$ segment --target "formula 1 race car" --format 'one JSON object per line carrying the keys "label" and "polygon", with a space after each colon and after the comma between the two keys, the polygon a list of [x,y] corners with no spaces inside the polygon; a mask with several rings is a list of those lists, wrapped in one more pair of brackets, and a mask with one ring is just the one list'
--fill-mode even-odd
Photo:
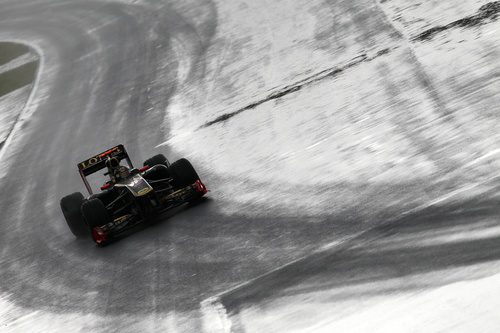
{"label": "formula 1 race car", "polygon": [[[103,246],[135,226],[149,220],[154,216],[185,203],[194,202],[206,194],[207,190],[190,162],[186,159],[181,159],[171,164],[163,154],[157,155],[145,161],[143,168],[135,169],[123,145],[119,145],[88,159],[78,164],[78,169],[84,183],[90,195],[86,200],[79,191],[61,199],[60,204],[63,214],[72,233],[77,237],[84,237],[90,235],[97,245]],[[101,187],[101,193],[94,194],[86,177],[106,168],[104,175],[109,176],[109,180]],[[121,160],[126,160],[128,167],[120,164]]]}

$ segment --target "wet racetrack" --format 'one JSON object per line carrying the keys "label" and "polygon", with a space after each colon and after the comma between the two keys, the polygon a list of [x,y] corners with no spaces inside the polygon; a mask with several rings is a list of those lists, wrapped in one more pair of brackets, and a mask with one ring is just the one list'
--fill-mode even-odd
{"label": "wet racetrack", "polygon": [[[221,38],[220,22],[227,20],[234,7],[207,0],[171,1],[116,1],[0,0],[0,41],[13,41],[29,45],[41,56],[38,75],[29,101],[2,150],[0,218],[0,296],[6,310],[0,319],[7,332],[29,330],[44,332],[74,331],[87,332],[210,332],[209,319],[200,304],[204,300],[312,253],[325,244],[344,240],[379,225],[400,220],[402,213],[409,211],[418,231],[433,233],[415,209],[477,178],[489,186],[472,200],[460,198],[434,215],[450,221],[458,205],[472,209],[487,206],[477,218],[491,228],[490,217],[496,215],[496,191],[490,176],[497,161],[483,165],[462,178],[462,173],[470,168],[467,156],[486,155],[499,137],[482,138],[467,121],[468,115],[455,114],[454,106],[435,85],[404,36],[371,1],[321,1],[307,10],[320,21],[328,10],[342,13],[329,30],[316,27],[316,39],[305,47],[338,56],[328,64],[314,58],[311,69],[303,77],[276,73],[262,82],[247,73],[258,72],[265,76],[284,54],[269,47],[256,50],[271,55],[265,65],[256,57],[244,62],[241,54],[216,55]],[[96,248],[90,240],[74,240],[58,208],[61,196],[85,189],[76,171],[76,163],[109,147],[123,142],[136,165],[154,154],[165,153],[172,161],[183,156],[196,143],[188,142],[184,148],[168,143],[173,130],[166,115],[178,96],[191,96],[193,109],[182,121],[193,124],[194,132],[203,133],[217,126],[213,133],[225,133],[237,117],[246,117],[260,105],[280,106],[277,100],[353,69],[374,63],[384,108],[405,109],[406,113],[391,113],[391,131],[406,138],[412,156],[425,156],[434,174],[449,177],[424,186],[420,178],[365,183],[362,179],[332,180],[332,174],[311,184],[283,180],[288,174],[282,173],[279,185],[268,185],[268,179],[226,172],[224,158],[214,157],[223,155],[225,140],[247,133],[243,125],[225,138],[206,141],[215,147],[213,151],[187,153],[211,192],[206,199],[190,209],[180,209],[159,219],[156,223],[104,248]],[[294,283],[299,285],[316,273],[322,281],[334,279],[343,286],[352,274],[371,279],[369,259],[350,253],[343,258],[317,254],[305,265],[280,271],[261,283],[264,289],[240,297],[254,304],[280,293]],[[488,243],[475,246],[491,254],[486,258],[480,253],[461,255],[461,248],[453,248],[452,266],[498,261],[498,246]],[[417,268],[402,275],[440,270],[445,252],[437,251],[415,257]],[[376,263],[383,273],[376,280],[393,279],[397,260],[384,252]],[[280,44],[271,27],[262,40],[235,40],[233,48],[244,50],[247,44]],[[307,134],[286,127],[291,143],[316,134],[317,124],[307,125]],[[203,113],[201,105],[217,94],[222,107],[219,113]],[[212,59],[223,57],[229,72],[212,71]],[[248,192],[261,199],[250,202],[233,199],[232,193]],[[406,95],[406,91],[419,92],[426,114]],[[499,116],[488,114],[484,129],[494,131]],[[310,199],[315,210],[301,209],[300,193]],[[227,307],[242,308],[241,301],[223,295]],[[454,80],[448,96],[458,96],[464,87]],[[340,261],[341,271],[317,269]],[[496,273],[497,265],[472,276],[488,276]],[[330,156],[326,162],[317,161],[318,169],[329,170]],[[255,156],[255,161],[266,166],[268,155]],[[246,332],[243,321],[233,327],[234,332]],[[248,4],[241,0],[235,8],[244,13]],[[440,126],[441,130],[430,134],[428,124]],[[354,273],[345,266],[360,265]],[[457,280],[471,278],[462,272]],[[461,140],[445,141],[456,134]],[[256,123],[257,132],[267,122]],[[272,133],[283,132],[277,124]],[[283,143],[278,134],[269,136]],[[312,153],[303,159],[315,161]],[[246,90],[256,86],[253,96]],[[479,94],[491,95],[482,87]],[[281,10],[269,4],[273,13]],[[498,81],[491,81],[491,87],[498,87]]]}

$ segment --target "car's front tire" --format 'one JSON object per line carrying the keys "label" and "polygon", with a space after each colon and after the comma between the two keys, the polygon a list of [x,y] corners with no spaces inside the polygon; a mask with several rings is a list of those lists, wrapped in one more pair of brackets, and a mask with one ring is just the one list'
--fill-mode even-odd
{"label": "car's front tire", "polygon": [[68,226],[75,237],[80,238],[88,236],[89,232],[85,223],[83,219],[82,210],[81,212],[82,205],[86,200],[80,192],[76,192],[62,198],[60,202],[60,206]]}
{"label": "car's front tire", "polygon": [[163,165],[167,167],[171,166],[170,165],[170,163],[166,157],[162,154],[158,154],[146,160],[143,164],[145,166],[153,167],[157,165]]}
{"label": "car's front tire", "polygon": [[143,177],[147,180],[158,180],[170,178],[171,176],[169,172],[169,168],[168,168],[163,165],[156,165],[143,173]]}
{"label": "car's front tire", "polygon": [[190,162],[184,158],[179,159],[181,160],[176,161],[169,166],[169,171],[176,187],[182,188],[192,184],[199,180],[199,176]]}

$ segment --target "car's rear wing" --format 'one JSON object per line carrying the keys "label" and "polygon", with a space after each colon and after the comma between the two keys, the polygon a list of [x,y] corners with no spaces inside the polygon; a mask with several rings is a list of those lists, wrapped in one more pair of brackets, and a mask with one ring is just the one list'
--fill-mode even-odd
{"label": "car's rear wing", "polygon": [[90,194],[92,194],[92,190],[86,178],[87,176],[106,168],[106,160],[113,157],[118,159],[120,161],[124,159],[126,160],[130,168],[134,168],[133,167],[132,163],[123,145],[118,145],[105,151],[82,162],[78,163],[79,172]]}

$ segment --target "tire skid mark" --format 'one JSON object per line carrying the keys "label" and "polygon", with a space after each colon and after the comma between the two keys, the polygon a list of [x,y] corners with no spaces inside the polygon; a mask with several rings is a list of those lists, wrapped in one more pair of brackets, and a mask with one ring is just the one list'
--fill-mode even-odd
{"label": "tire skid mark", "polygon": [[235,111],[224,114],[206,123],[198,128],[199,129],[205,128],[221,122],[224,122],[233,117],[243,112],[256,108],[256,107],[273,100],[279,99],[288,95],[299,91],[305,87],[316,84],[326,79],[334,78],[351,68],[366,62],[370,62],[380,57],[388,54],[399,47],[395,46],[393,47],[383,48],[371,54],[366,53],[362,53],[353,58],[344,65],[336,66],[323,70],[293,84],[284,87],[274,92],[262,99],[248,105]]}
{"label": "tire skid mark", "polygon": [[423,32],[412,38],[413,41],[418,41],[422,42],[431,40],[438,34],[442,32],[456,27],[461,28],[470,28],[483,25],[493,21],[497,19],[500,14],[500,1],[493,1],[495,2],[490,2],[480,7],[476,14],[457,20],[446,25],[433,27]]}

